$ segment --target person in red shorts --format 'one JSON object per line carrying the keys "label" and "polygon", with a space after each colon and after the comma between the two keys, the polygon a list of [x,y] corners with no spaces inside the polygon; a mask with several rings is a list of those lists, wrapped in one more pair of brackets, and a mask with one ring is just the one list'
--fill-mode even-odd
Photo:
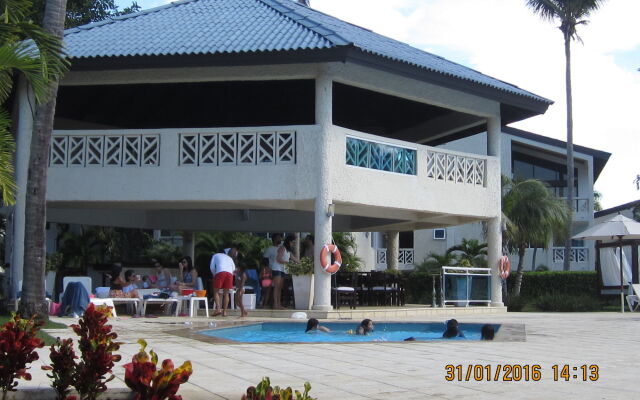
{"label": "person in red shorts", "polygon": [[[224,253],[217,253],[213,255],[210,263],[210,267],[213,277],[214,275],[213,286],[215,309],[213,316],[221,315],[226,317],[227,313],[226,313],[229,303],[229,290],[233,289],[234,281],[233,273],[235,269],[234,259],[237,254],[237,249],[234,247],[224,249]],[[221,312],[220,291],[221,289],[223,293],[222,302],[222,310]]]}

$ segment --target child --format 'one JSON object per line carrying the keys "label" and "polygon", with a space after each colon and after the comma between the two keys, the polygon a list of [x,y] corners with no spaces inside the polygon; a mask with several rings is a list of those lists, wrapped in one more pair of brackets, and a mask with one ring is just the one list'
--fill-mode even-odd
{"label": "child", "polygon": [[366,335],[369,333],[373,332],[374,328],[374,325],[371,319],[363,319],[361,323],[356,330],[356,334],[359,335]]}
{"label": "child", "polygon": [[272,286],[272,272],[269,266],[269,262],[267,258],[263,259],[263,263],[261,272],[260,277],[262,289],[262,293],[261,306],[266,307],[270,304],[271,300]]}
{"label": "child", "polygon": [[458,337],[465,337],[464,333],[459,329],[458,321],[455,319],[451,319],[446,322],[447,327],[445,331],[442,336],[444,338],[448,339]]}
{"label": "child", "polygon": [[236,305],[240,308],[241,312],[241,318],[248,316],[243,303],[244,287],[247,280],[246,266],[243,262],[239,262],[234,274],[235,276],[235,287],[236,285],[235,301]]}
{"label": "child", "polygon": [[308,320],[308,321],[305,333],[311,333],[319,331],[324,332],[331,332],[329,331],[331,330],[326,327],[319,325],[319,321],[315,318],[312,318]]}

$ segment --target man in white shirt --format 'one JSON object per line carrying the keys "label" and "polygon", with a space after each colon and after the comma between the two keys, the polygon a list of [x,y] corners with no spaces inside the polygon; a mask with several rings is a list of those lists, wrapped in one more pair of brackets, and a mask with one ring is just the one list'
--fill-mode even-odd
{"label": "man in white shirt", "polygon": [[[235,264],[233,259],[237,254],[237,250],[234,246],[224,250],[224,253],[217,253],[213,255],[210,263],[210,267],[213,277],[214,275],[213,286],[215,309],[213,316],[221,315],[226,317],[227,313],[226,313],[229,303],[229,290],[233,289],[233,273],[235,269]],[[221,288],[223,292],[223,301],[222,310],[221,312],[220,293],[219,293]]]}

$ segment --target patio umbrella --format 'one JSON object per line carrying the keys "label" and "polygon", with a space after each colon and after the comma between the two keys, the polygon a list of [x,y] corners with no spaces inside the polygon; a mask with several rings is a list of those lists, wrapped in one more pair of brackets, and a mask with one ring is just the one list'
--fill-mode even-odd
{"label": "patio umbrella", "polygon": [[621,311],[624,312],[624,292],[622,250],[622,241],[626,239],[640,239],[640,223],[622,215],[618,214],[613,217],[599,223],[578,234],[573,236],[574,239],[603,240],[618,240],[620,249],[620,285],[621,307]]}

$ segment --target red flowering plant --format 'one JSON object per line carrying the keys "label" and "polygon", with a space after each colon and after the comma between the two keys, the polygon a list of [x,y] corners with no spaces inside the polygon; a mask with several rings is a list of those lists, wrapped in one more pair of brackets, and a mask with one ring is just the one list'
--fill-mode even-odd
{"label": "red flowering plant", "polygon": [[132,362],[124,365],[125,371],[125,384],[135,392],[135,400],[180,400],[183,398],[176,394],[181,384],[187,382],[192,372],[192,367],[190,361],[186,361],[183,365],[178,368],[174,369],[174,363],[169,359],[165,359],[162,363],[161,369],[157,370],[158,357],[154,351],[150,349],[149,354],[145,351],[147,344],[142,338],[137,341],[141,346],[140,352],[133,356]]}
{"label": "red flowering plant", "polygon": [[[79,337],[78,346],[82,356],[76,366],[74,385],[82,400],[95,400],[99,393],[106,391],[106,383],[115,378],[111,373],[114,363],[120,360],[121,356],[113,353],[119,349],[120,342],[114,342],[118,335],[111,330],[112,326],[107,324],[110,312],[108,308],[96,308],[92,302],[88,307],[80,320],[71,327]],[[104,376],[110,374],[109,378]]]}
{"label": "red flowering plant", "polygon": [[28,368],[27,365],[39,358],[35,349],[44,347],[44,342],[36,336],[38,331],[44,322],[33,317],[29,319],[24,319],[17,315],[12,313],[12,319],[4,325],[0,331],[0,388],[2,391],[2,399],[5,399],[8,391],[16,391],[15,387],[18,385],[17,379],[31,380],[31,374],[27,372]]}
{"label": "red flowering plant", "polygon": [[43,370],[52,371],[47,376],[52,379],[52,386],[56,393],[56,400],[70,400],[77,398],[74,396],[68,396],[71,387],[74,383],[76,370],[76,361],[77,357],[73,349],[73,339],[66,339],[62,340],[58,338],[56,343],[50,347],[50,355],[51,365],[42,367]]}

